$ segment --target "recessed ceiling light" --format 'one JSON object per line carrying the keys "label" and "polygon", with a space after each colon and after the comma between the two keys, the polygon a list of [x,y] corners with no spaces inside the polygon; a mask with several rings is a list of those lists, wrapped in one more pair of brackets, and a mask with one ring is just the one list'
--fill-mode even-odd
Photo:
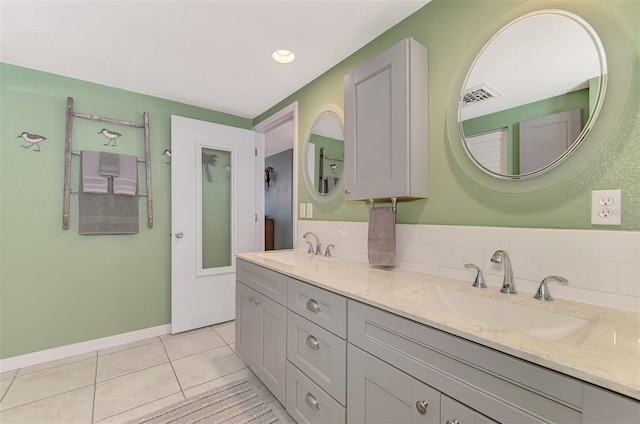
{"label": "recessed ceiling light", "polygon": [[288,50],[282,49],[278,49],[280,50],[277,50],[272,53],[272,57],[276,62],[286,64],[293,62],[295,59],[295,54],[292,52]]}

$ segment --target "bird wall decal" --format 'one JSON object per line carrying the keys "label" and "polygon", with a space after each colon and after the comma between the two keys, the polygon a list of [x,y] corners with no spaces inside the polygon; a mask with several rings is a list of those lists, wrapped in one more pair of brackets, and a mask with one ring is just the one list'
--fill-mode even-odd
{"label": "bird wall decal", "polygon": [[46,138],[46,137],[40,135],[28,133],[29,132],[23,132],[16,138],[22,138],[29,143],[31,144],[27,145],[21,145],[22,147],[27,148],[27,149],[32,147],[35,146],[34,152],[40,152],[40,150],[39,143],[47,139]]}
{"label": "bird wall decal", "polygon": [[120,135],[123,135],[117,132],[106,129],[103,128],[102,130],[98,132],[98,134],[102,134],[104,136],[108,139],[108,143],[104,144],[106,146],[111,145],[111,141],[113,141],[113,147],[116,147],[116,139],[122,136]]}

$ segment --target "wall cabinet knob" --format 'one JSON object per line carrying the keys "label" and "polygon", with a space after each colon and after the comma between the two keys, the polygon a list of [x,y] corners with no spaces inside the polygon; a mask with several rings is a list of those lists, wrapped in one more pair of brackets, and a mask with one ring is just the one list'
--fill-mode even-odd
{"label": "wall cabinet knob", "polygon": [[175,233],[175,237],[179,239],[183,238],[184,235],[183,232],[179,231]]}
{"label": "wall cabinet knob", "polygon": [[427,411],[428,405],[429,404],[425,401],[417,401],[416,403],[416,407],[418,411],[421,415],[425,415]]}

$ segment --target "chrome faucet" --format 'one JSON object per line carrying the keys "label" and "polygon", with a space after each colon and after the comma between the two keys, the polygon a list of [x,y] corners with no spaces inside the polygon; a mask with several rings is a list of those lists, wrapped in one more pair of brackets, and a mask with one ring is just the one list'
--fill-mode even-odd
{"label": "chrome faucet", "polygon": [[500,291],[504,293],[513,294],[517,294],[515,283],[513,276],[513,272],[511,263],[510,258],[507,252],[503,250],[497,250],[493,255],[490,260],[494,263],[504,263],[504,272],[503,285]]}
{"label": "chrome faucet", "polygon": [[308,240],[308,236],[313,236],[315,239],[316,244],[315,251],[315,255],[322,255],[321,243],[320,242],[318,237],[315,233],[311,232],[306,232],[303,236],[304,239],[310,244],[309,248],[308,253],[314,253],[314,251],[310,241]]}
{"label": "chrome faucet", "polygon": [[554,301],[550,293],[547,285],[548,281],[554,280],[563,285],[568,285],[568,280],[563,277],[559,276],[552,276],[547,277],[543,279],[534,297],[536,299],[546,301]]}

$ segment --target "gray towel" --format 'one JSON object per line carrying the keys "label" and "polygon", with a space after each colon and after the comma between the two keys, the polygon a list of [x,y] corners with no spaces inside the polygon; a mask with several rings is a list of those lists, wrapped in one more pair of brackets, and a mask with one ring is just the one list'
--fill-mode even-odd
{"label": "gray towel", "polygon": [[81,185],[82,187],[81,191],[85,193],[108,193],[108,178],[100,174],[100,153],[92,151],[81,151]]}
{"label": "gray towel", "polygon": [[135,196],[137,193],[137,178],[138,162],[136,156],[124,155],[119,155],[119,176],[113,178],[113,193],[120,195]]}
{"label": "gray towel", "polygon": [[368,233],[368,259],[370,264],[382,266],[394,266],[395,260],[395,213],[392,207],[375,207],[370,210]]}
{"label": "gray towel", "polygon": [[120,161],[120,157],[118,154],[107,152],[102,151],[100,154],[100,175],[105,176],[111,176],[115,177],[119,176]]}
{"label": "gray towel", "polygon": [[121,196],[110,193],[106,194],[87,193],[82,186],[84,179],[82,173],[83,168],[82,163],[87,155],[81,155],[81,169],[79,197],[79,234],[85,235],[128,234],[137,234],[139,231],[139,200],[138,196]]}

